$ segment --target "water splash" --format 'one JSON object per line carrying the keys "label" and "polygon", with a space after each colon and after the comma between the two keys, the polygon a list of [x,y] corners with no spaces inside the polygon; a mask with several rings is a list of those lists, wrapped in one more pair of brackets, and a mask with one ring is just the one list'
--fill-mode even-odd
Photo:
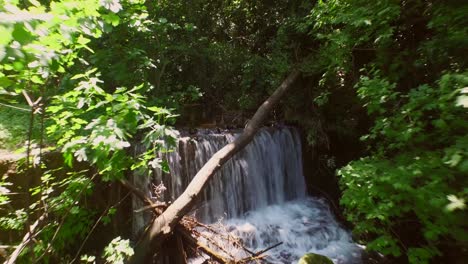
{"label": "water splash", "polygon": [[[243,218],[227,219],[219,228],[224,228],[234,236],[239,238],[251,251],[256,252],[267,248],[280,242],[284,243],[266,252],[268,263],[280,264],[287,263],[296,263],[303,254],[311,252],[327,256],[332,259],[335,264],[357,264],[361,262],[360,247],[353,242],[348,232],[341,228],[334,218],[326,203],[322,200],[314,198],[308,198],[288,202],[280,205],[272,205],[247,213]],[[217,238],[217,237],[206,231],[203,235],[222,245],[239,260],[250,255],[242,249]],[[201,263],[204,257],[193,260],[192,264]],[[203,240],[200,241],[209,245],[209,241]]]}

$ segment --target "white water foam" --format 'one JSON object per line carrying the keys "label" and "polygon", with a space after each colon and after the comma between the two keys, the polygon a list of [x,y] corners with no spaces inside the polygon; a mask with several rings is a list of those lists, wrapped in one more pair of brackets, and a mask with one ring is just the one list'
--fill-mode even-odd
{"label": "white water foam", "polygon": [[[273,205],[250,212],[241,218],[229,219],[223,222],[223,226],[233,235],[240,238],[251,251],[257,252],[282,242],[284,243],[266,252],[268,263],[280,264],[287,263],[297,263],[300,257],[309,252],[324,255],[332,259],[335,264],[356,264],[361,263],[361,248],[353,242],[348,232],[341,228],[334,218],[326,203],[322,200],[314,198],[308,198],[288,202],[280,205]],[[202,233],[220,243],[239,260],[250,255],[244,250],[220,240],[208,232]],[[203,262],[204,257],[192,260],[192,264]],[[203,243],[210,244],[208,240],[202,239]]]}

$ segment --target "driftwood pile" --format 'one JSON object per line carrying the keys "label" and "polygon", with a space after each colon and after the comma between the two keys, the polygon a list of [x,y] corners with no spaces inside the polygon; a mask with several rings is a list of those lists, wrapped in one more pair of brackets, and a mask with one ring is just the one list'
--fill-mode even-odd
{"label": "driftwood pile", "polygon": [[[187,263],[189,257],[200,257],[204,258],[204,263],[210,264],[211,263],[245,264],[252,263],[265,263],[266,252],[282,244],[282,242],[273,245],[260,251],[254,252],[246,247],[241,239],[232,234],[228,229],[219,222],[214,224],[205,224],[190,216],[184,216],[176,226],[173,234],[176,242],[176,251],[178,256],[176,258],[178,263]],[[140,199],[148,205],[136,211],[140,212],[146,210],[152,210],[157,218],[167,206],[165,203],[154,202],[142,192],[130,183],[122,179],[121,184],[128,189]],[[236,248],[245,252],[245,257],[237,258],[233,252],[230,252],[229,248]]]}

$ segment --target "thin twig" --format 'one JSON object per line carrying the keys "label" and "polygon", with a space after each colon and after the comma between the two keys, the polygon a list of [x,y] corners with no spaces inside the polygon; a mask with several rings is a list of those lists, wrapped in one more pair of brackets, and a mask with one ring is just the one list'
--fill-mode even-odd
{"label": "thin twig", "polygon": [[196,231],[195,230],[196,235],[200,236],[198,237],[203,237],[205,239],[210,243],[215,246],[222,251],[228,255],[232,259],[234,259],[234,256],[225,249],[216,241],[212,238],[206,235],[200,233]]}
{"label": "thin twig", "polygon": [[34,104],[32,100],[25,90],[23,88],[22,92],[30,107],[33,108],[34,106]]}
{"label": "thin twig", "polygon": [[11,245],[0,245],[0,249],[16,248],[19,246]]}
{"label": "thin twig", "polygon": [[[31,146],[32,134],[34,126],[35,111],[34,110],[34,104],[29,96],[25,90],[23,88],[22,92],[28,103],[31,108],[27,138],[26,164],[26,171],[28,175],[30,172],[30,164]],[[28,215],[26,218],[26,224],[28,228],[28,232],[30,237],[32,237],[32,233],[29,227],[31,226],[30,219],[30,217],[31,213],[29,207],[28,210]],[[30,249],[31,261],[32,259],[33,261],[34,257],[33,245],[31,243]],[[29,205],[31,199],[31,195],[28,193],[27,200]],[[28,186],[29,189],[32,186]]]}
{"label": "thin twig", "polygon": [[245,262],[257,260],[265,257],[265,255],[261,255],[264,253],[283,244],[283,242],[280,242],[263,250],[256,252],[253,256],[245,258],[239,261],[240,263],[244,263]]}
{"label": "thin twig", "polygon": [[[35,114],[34,109],[35,108],[31,107],[31,112],[30,116],[28,134],[27,138],[27,142],[26,161],[26,169],[29,169],[30,165],[31,144],[33,127],[34,123],[34,116]],[[28,96],[27,98],[29,98]]]}
{"label": "thin twig", "polygon": [[19,110],[24,111],[30,112],[31,110],[32,109],[23,108],[12,105],[1,103],[0,104],[0,105],[11,108]]}
{"label": "thin twig", "polygon": [[283,242],[280,242],[263,250],[256,252],[255,255],[256,256],[260,255],[270,250],[279,246],[283,244]]}
{"label": "thin twig", "polygon": [[137,188],[127,180],[125,179],[121,179],[119,182],[126,188],[128,189],[141,200],[147,204],[152,206],[154,204],[152,200],[144,193],[140,190]]}
{"label": "thin twig", "polygon": [[115,204],[113,205],[109,205],[103,212],[97,220],[94,225],[88,233],[86,237],[81,244],[77,252],[74,257],[70,263],[74,263],[76,261],[80,254],[82,249],[92,233],[100,222],[102,218],[103,218],[110,208],[118,206],[121,203],[130,195],[130,192],[128,192],[122,199]]}
{"label": "thin twig", "polygon": [[164,209],[167,208],[167,204],[164,202],[158,202],[158,201],[154,203],[155,204],[145,206],[139,209],[134,210],[134,213],[139,213],[152,209],[156,208],[160,208]]}
{"label": "thin twig", "polygon": [[179,234],[192,244],[196,250],[199,250],[210,256],[213,259],[219,262],[220,263],[232,263],[232,261],[228,259],[225,258],[216,252],[214,251],[206,245],[197,241],[197,239],[193,237],[189,234],[180,229],[181,226],[177,226],[175,230]]}
{"label": "thin twig", "polygon": [[[40,129],[40,134],[39,151],[39,155],[40,161],[42,164],[43,159],[42,154],[43,156],[43,151],[44,137],[44,122],[45,116],[46,100],[43,100],[43,102],[39,107],[41,110]],[[45,98],[44,86],[41,86],[41,97],[39,98]]]}
{"label": "thin twig", "polygon": [[16,262],[16,260],[22,251],[29,243],[32,240],[33,236],[32,234],[35,230],[45,218],[45,214],[44,214],[36,220],[32,225],[28,227],[28,231],[24,237],[23,237],[22,241],[16,248],[5,263],[3,264],[12,264]]}

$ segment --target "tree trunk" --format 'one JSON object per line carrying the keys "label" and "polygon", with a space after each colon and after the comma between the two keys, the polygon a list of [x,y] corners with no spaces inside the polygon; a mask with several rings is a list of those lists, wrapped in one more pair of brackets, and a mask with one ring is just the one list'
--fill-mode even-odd
{"label": "tree trunk", "polygon": [[189,212],[197,199],[199,198],[211,177],[235,154],[245,147],[253,138],[256,133],[263,124],[269,113],[285,93],[289,89],[300,74],[298,70],[294,70],[275,91],[258,109],[252,118],[248,123],[243,132],[235,141],[225,146],[211,157],[195,176],[186,189],[163,213],[154,220],[149,230],[136,248],[135,253],[132,259],[131,263],[144,263],[149,253],[157,249],[172,232],[175,226],[185,214]]}

